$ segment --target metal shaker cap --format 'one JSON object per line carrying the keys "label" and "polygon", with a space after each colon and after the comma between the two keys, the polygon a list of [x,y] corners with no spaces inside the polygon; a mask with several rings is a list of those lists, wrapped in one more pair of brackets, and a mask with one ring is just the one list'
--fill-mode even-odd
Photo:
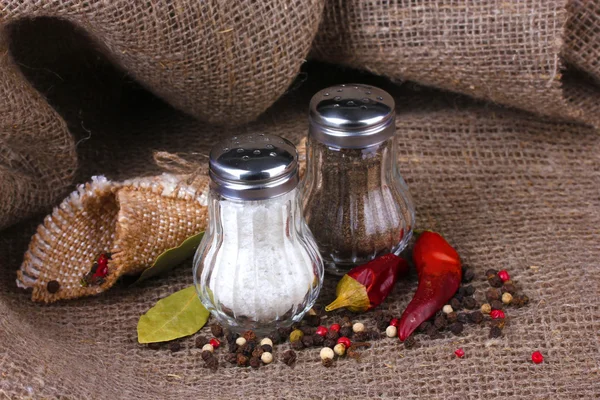
{"label": "metal shaker cap", "polygon": [[287,140],[275,135],[263,134],[250,134],[231,137],[216,144],[211,150],[209,160],[209,173],[211,180],[211,188],[225,197],[234,199],[251,200],[260,200],[275,197],[293,190],[298,184],[298,154],[294,145]]}
{"label": "metal shaker cap", "polygon": [[395,103],[393,97],[382,89],[362,84],[343,84],[323,89],[315,94],[310,103],[309,119],[310,121],[309,134],[322,143],[339,148],[361,148],[380,143],[394,135],[395,127]]}

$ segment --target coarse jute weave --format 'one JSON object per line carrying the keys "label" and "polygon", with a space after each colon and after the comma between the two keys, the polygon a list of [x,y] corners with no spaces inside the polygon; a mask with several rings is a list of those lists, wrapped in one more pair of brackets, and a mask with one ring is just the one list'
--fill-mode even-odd
{"label": "coarse jute weave", "polygon": [[[323,50],[323,24],[314,47],[317,57],[390,75],[394,79],[411,79],[552,117],[544,117],[410,84],[394,86],[387,81],[321,64],[306,65],[306,83],[294,88],[256,121],[229,129],[192,118],[197,115],[137,75],[125,74],[114,47],[94,46],[81,32],[95,33],[83,22],[77,30],[70,23],[51,19],[16,21],[29,15],[51,15],[66,2],[4,2],[0,9],[4,27],[0,70],[3,117],[0,134],[0,226],[23,221],[0,232],[0,394],[10,398],[138,399],[189,398],[446,398],[588,399],[600,397],[600,265],[600,136],[594,128],[573,121],[596,123],[587,111],[596,108],[597,52],[597,1],[566,1],[466,2],[399,2],[385,6],[403,7],[418,18],[414,30],[386,39],[384,22],[375,25],[385,41],[409,51],[408,39],[423,37],[438,27],[454,27],[439,37],[457,39],[453,45],[421,40],[423,53],[387,58],[394,45],[382,46],[376,53],[397,65],[388,71],[377,71],[363,61],[354,64],[337,56],[346,45],[342,36],[328,35],[330,54]],[[419,348],[406,350],[392,338],[376,342],[360,362],[344,359],[328,370],[320,366],[317,349],[301,352],[293,370],[277,360],[286,346],[276,347],[274,364],[256,371],[223,365],[215,374],[203,368],[199,350],[193,347],[193,337],[182,340],[183,350],[172,354],[166,347],[156,352],[136,343],[136,320],[159,299],[192,283],[190,262],[166,276],[132,288],[118,285],[100,296],[41,306],[15,286],[16,273],[31,238],[48,207],[56,204],[74,179],[80,184],[101,173],[116,181],[161,173],[152,156],[155,150],[202,155],[221,137],[235,133],[270,132],[297,141],[306,134],[306,106],[311,94],[324,85],[352,81],[370,83],[391,90],[398,104],[399,165],[417,205],[417,227],[440,230],[457,249],[466,263],[476,268],[478,290],[486,287],[482,275],[487,268],[505,268],[532,299],[531,306],[509,312],[510,322],[502,339],[488,341],[486,329],[469,326],[460,338],[447,336],[433,341],[418,336]],[[63,14],[74,22],[78,17],[107,16],[99,25],[142,3],[80,2],[90,8]],[[407,303],[416,285],[414,276],[398,285],[383,307],[397,315]],[[356,11],[330,0],[322,20],[345,23]],[[496,75],[475,50],[483,48],[512,56],[513,62],[499,63]],[[432,63],[439,59],[456,62],[461,84],[448,83],[448,71]],[[324,304],[332,299],[335,279],[328,280],[319,301]],[[180,84],[179,101],[199,93],[196,86]],[[182,113],[145,92],[136,81],[189,114]],[[184,74],[180,72],[162,76],[166,91]],[[454,6],[470,17],[443,22]],[[546,356],[544,364],[534,365],[528,360],[535,349]],[[281,7],[309,12],[300,2],[280,2]],[[574,66],[563,76],[551,66],[558,55],[559,65]],[[105,27],[101,34],[118,36],[122,23]],[[249,120],[260,113],[259,106],[244,105]],[[301,25],[282,28],[286,37],[302,30]],[[485,86],[472,94],[467,88],[476,79]],[[458,347],[464,347],[467,356],[460,361],[452,353]],[[347,2],[368,10],[372,2]],[[588,93],[578,97],[565,94],[569,90]],[[358,318],[372,327],[370,314]],[[178,14],[181,24],[197,23]],[[395,72],[408,65],[412,75]],[[148,28],[161,23],[158,17],[149,21]],[[415,68],[417,57],[429,60]],[[506,41],[521,52],[511,53]],[[296,14],[282,11],[284,19]],[[39,213],[25,222],[22,217]]]}

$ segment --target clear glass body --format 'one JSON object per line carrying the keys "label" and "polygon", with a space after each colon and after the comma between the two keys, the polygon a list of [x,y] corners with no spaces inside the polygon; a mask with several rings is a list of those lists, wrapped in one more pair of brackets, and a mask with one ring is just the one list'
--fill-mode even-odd
{"label": "clear glass body", "polygon": [[309,226],[312,231],[325,264],[326,271],[338,275],[344,274],[353,267],[367,262],[381,255],[389,253],[399,254],[406,246],[411,237],[415,219],[413,203],[407,187],[398,170],[396,160],[396,143],[395,136],[382,143],[359,149],[342,149],[326,145],[309,136],[307,144],[307,169],[302,183],[304,215]]}
{"label": "clear glass body", "polygon": [[306,224],[302,214],[299,190],[295,190],[267,200],[234,200],[226,198],[211,190],[209,197],[209,226],[197,251],[194,261],[194,280],[200,300],[219,322],[238,332],[251,329],[259,333],[265,334],[279,327],[286,327],[301,320],[304,314],[313,306],[323,282],[323,263],[312,235]]}

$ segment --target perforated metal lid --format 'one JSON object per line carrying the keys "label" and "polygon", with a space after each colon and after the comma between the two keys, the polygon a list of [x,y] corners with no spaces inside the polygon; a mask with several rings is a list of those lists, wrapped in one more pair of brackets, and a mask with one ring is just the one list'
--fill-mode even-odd
{"label": "perforated metal lid", "polygon": [[235,136],[220,142],[211,149],[209,163],[209,174],[211,178],[211,188],[226,197],[231,198],[249,200],[258,200],[271,198],[289,192],[297,186],[299,180],[298,175],[298,154],[294,144],[276,135],[260,134]]}
{"label": "perforated metal lid", "polygon": [[383,142],[394,134],[395,126],[395,105],[393,97],[383,90],[372,86],[357,84],[342,84],[322,90],[315,94],[310,103],[309,117],[310,121],[309,134],[321,142],[331,146],[343,148],[360,148]]}

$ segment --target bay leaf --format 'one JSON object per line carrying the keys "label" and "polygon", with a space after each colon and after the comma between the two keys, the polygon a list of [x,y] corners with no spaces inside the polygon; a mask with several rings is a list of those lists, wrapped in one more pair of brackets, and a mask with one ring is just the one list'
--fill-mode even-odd
{"label": "bay leaf", "polygon": [[138,337],[138,343],[149,343],[169,341],[194,334],[202,328],[206,323],[210,314],[208,310],[203,306],[198,297],[194,286],[190,286],[158,301],[150,310],[140,317],[137,327]]}
{"label": "bay leaf", "polygon": [[168,249],[158,256],[152,266],[144,270],[137,280],[136,279],[131,285],[135,285],[150,278],[164,273],[172,269],[180,264],[187,259],[193,256],[205,232],[201,232],[184,240],[178,247]]}

